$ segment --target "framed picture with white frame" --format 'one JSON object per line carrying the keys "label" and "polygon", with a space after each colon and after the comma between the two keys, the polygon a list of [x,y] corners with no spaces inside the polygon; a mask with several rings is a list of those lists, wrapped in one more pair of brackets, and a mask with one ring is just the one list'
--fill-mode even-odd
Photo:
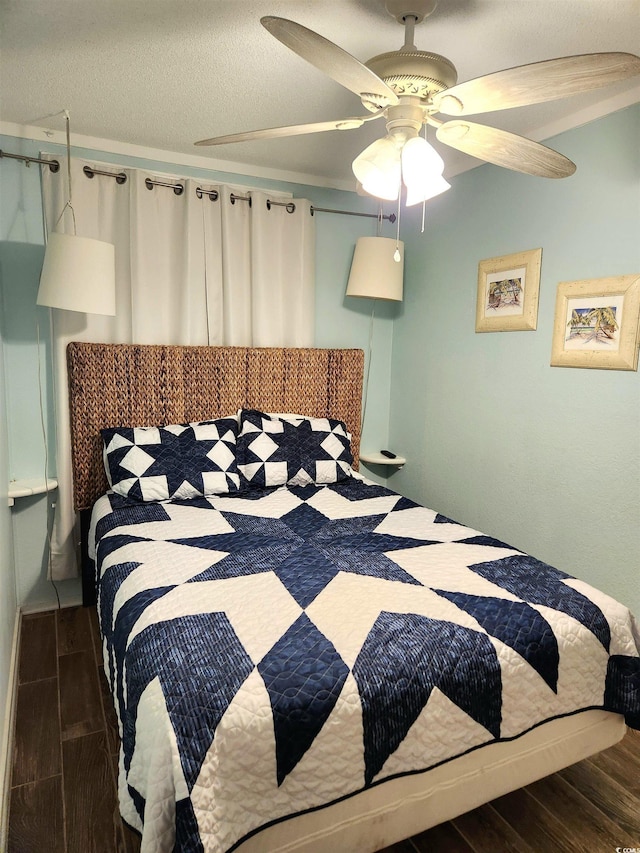
{"label": "framed picture with white frame", "polygon": [[479,261],[478,270],[476,324],[476,332],[518,331],[537,329],[538,302],[542,248]]}
{"label": "framed picture with white frame", "polygon": [[628,370],[637,370],[640,341],[640,273],[598,279],[560,282],[557,291],[551,361],[551,366]]}

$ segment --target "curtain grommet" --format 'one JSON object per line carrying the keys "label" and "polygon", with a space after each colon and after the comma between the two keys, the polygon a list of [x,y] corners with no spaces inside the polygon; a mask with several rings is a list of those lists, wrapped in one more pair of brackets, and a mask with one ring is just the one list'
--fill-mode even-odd
{"label": "curtain grommet", "polygon": [[195,192],[198,198],[202,199],[204,195],[208,196],[210,201],[214,202],[219,199],[219,193],[216,189],[208,190],[204,189],[201,187],[197,187]]}

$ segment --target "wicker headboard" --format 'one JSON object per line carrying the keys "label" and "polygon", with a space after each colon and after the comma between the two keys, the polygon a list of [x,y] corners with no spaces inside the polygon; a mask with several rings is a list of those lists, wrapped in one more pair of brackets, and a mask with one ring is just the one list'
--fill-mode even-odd
{"label": "wicker headboard", "polygon": [[233,414],[242,407],[272,412],[289,412],[321,417],[332,417],[344,421],[351,433],[355,469],[359,458],[361,403],[364,356],[363,350],[179,346],[123,345],[72,342],[67,350],[75,511],[86,509],[108,488],[102,460],[100,429],[113,426],[140,426],[192,422]]}

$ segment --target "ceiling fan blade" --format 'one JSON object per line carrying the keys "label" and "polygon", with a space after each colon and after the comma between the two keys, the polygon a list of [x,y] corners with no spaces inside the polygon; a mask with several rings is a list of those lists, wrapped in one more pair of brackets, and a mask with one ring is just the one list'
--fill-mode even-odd
{"label": "ceiling fan blade", "polygon": [[290,20],[273,16],[261,17],[261,23],[278,40],[308,62],[357,95],[372,94],[384,99],[386,105],[399,103],[398,98],[394,91],[380,78],[365,65],[331,41],[299,24]]}
{"label": "ceiling fan blade", "polygon": [[502,167],[540,177],[559,178],[567,177],[574,173],[576,168],[575,164],[563,155],[534,141],[506,131],[463,120],[452,120],[439,126],[436,135],[439,141],[470,155]]}
{"label": "ceiling fan blade", "polygon": [[640,74],[640,57],[628,53],[612,52],[572,56],[543,61],[500,71],[459,84],[434,96],[433,101],[439,112],[449,115],[470,115],[528,105],[554,100],[597,89]]}
{"label": "ceiling fan blade", "polygon": [[270,139],[316,133],[337,130],[348,130],[357,128],[373,118],[376,118],[383,113],[380,113],[360,118],[350,118],[334,121],[270,128],[227,135],[201,140],[193,144],[200,146],[208,146],[262,139]]}

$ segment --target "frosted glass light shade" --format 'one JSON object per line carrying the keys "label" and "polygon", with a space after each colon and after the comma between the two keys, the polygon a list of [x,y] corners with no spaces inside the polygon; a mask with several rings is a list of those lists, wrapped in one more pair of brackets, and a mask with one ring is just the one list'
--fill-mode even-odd
{"label": "frosted glass light shade", "polygon": [[444,169],[444,162],[436,150],[423,137],[415,137],[407,141],[402,151],[402,170],[403,180],[407,188],[406,206],[411,206],[434,197],[449,189],[451,185],[441,176]]}
{"label": "frosted glass light shade", "polygon": [[382,200],[395,201],[398,197],[400,189],[401,177],[401,172],[399,164],[397,168],[393,168],[389,174],[375,176],[377,177],[362,184],[363,188],[369,195]]}
{"label": "frosted glass light shade", "polygon": [[377,140],[367,147],[352,163],[352,169],[357,179],[369,194],[388,200],[394,200],[398,198],[401,179],[401,160],[400,149],[389,136]]}
{"label": "frosted glass light shade", "polygon": [[407,187],[406,202],[407,207],[429,200],[451,188],[451,186],[440,174],[421,183],[416,182]]}
{"label": "frosted glass light shade", "polygon": [[51,233],[48,238],[36,304],[67,310],[106,315],[115,315],[115,250],[112,244],[89,238],[57,233]]}
{"label": "frosted glass light shade", "polygon": [[433,176],[442,175],[444,168],[444,162],[436,150],[423,137],[417,136],[408,140],[402,148],[402,165],[403,179],[407,185],[415,179],[423,178],[427,175]]}
{"label": "frosted glass light shade", "polygon": [[[346,294],[348,296],[364,297],[397,301],[402,301],[403,291],[404,243],[391,238],[375,237],[359,237],[356,243]],[[399,251],[400,261],[395,260],[396,247]]]}

